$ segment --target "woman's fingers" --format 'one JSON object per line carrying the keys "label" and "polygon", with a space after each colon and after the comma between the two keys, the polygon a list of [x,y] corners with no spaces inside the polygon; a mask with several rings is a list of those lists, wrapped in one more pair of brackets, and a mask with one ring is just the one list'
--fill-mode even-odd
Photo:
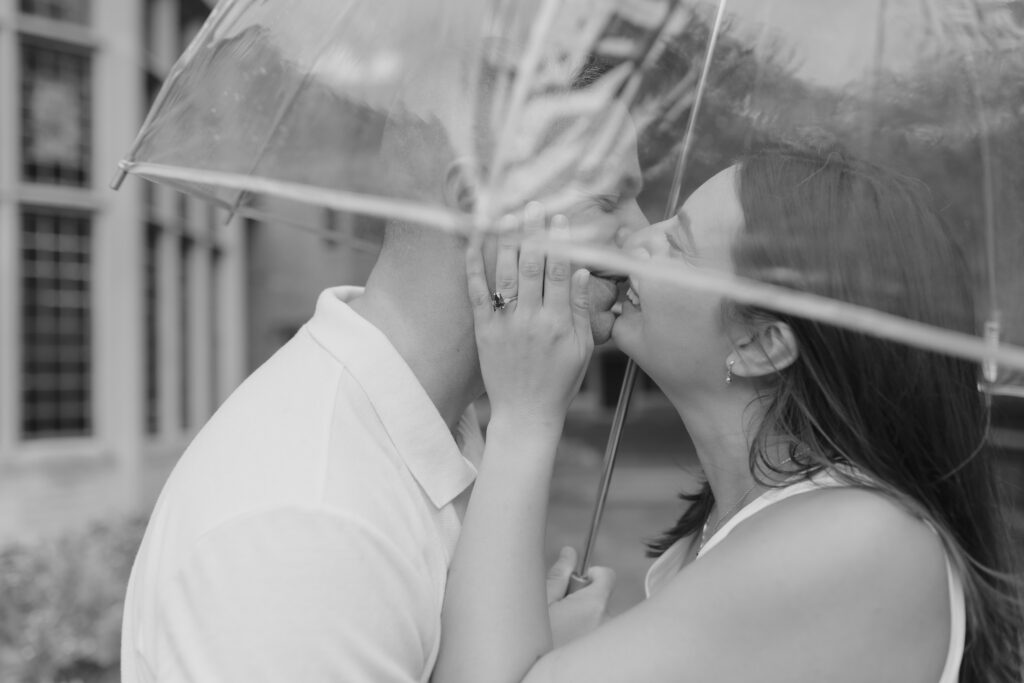
{"label": "woman's fingers", "polygon": [[495,270],[495,292],[501,295],[510,307],[514,308],[518,293],[519,278],[518,271],[520,237],[517,222],[513,216],[506,216],[500,221]]}
{"label": "woman's fingers", "polygon": [[524,240],[520,246],[519,259],[519,287],[520,305],[533,310],[540,308],[542,299],[544,282],[544,268],[545,258],[543,250],[535,238],[543,233],[545,217],[542,205],[536,202],[532,202],[524,209]]}
{"label": "woman's fingers", "polygon": [[549,569],[546,581],[547,599],[548,605],[565,597],[570,577],[575,567],[577,560],[576,550],[570,546],[564,546],[561,550],[559,556],[555,562]]}
{"label": "woman's fingers", "polygon": [[[570,263],[568,259],[556,254],[548,253],[544,283],[544,306],[551,309],[556,313],[568,315],[570,300],[570,290],[571,274]],[[569,223],[566,217],[562,215],[552,217],[549,233],[553,241],[567,241],[569,236]]]}
{"label": "woman's fingers", "polygon": [[466,268],[468,292],[475,320],[479,326],[492,313],[491,302],[491,293],[486,280],[485,267],[481,249],[480,239],[471,239],[466,252]]}
{"label": "woman's fingers", "polygon": [[590,315],[589,281],[590,277],[589,271],[581,268],[572,274],[571,287],[571,292],[573,327],[577,338],[586,341],[585,346],[592,348],[593,344]]}
{"label": "woman's fingers", "polygon": [[[545,215],[541,204],[534,202],[526,206],[523,217],[523,232],[518,231],[516,219],[507,215],[502,221],[498,237],[495,265],[495,284],[493,292],[488,288],[482,259],[478,249],[471,249],[467,254],[467,274],[471,299],[476,313],[485,313],[492,308],[494,292],[500,294],[506,302],[504,313],[510,313],[515,310],[538,310],[542,307],[565,320],[571,318],[575,334],[581,338],[589,336],[588,287],[589,274],[584,271],[572,273],[569,259],[557,254],[546,253],[537,237],[545,232]],[[558,214],[552,218],[547,232],[554,241],[567,241],[570,233],[568,218]]]}

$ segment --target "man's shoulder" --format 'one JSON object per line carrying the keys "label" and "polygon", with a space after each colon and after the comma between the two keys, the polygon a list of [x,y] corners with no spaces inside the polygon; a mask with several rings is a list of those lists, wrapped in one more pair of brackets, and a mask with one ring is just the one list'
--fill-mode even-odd
{"label": "man's shoulder", "polygon": [[316,506],[272,506],[224,519],[172,558],[164,557],[159,573],[146,572],[147,557],[137,563],[126,608],[125,635],[128,653],[139,661],[159,662],[161,667],[200,669],[220,680],[295,680],[312,665],[339,673],[365,670],[370,681],[381,667],[400,666],[411,673],[409,680],[418,680],[426,667],[420,642],[435,640],[439,580],[411,555],[364,520]]}

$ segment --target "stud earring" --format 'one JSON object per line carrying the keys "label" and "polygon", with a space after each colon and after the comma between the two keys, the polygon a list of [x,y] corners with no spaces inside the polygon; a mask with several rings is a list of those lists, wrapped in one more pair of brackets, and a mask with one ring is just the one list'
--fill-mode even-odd
{"label": "stud earring", "polygon": [[731,384],[733,376],[732,370],[735,360],[730,360],[727,364],[727,372],[725,380],[726,384]]}

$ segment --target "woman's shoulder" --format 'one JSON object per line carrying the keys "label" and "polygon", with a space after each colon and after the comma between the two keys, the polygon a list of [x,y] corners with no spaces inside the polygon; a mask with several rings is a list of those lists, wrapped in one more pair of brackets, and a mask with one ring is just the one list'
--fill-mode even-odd
{"label": "woman's shoulder", "polygon": [[781,563],[798,565],[797,571],[812,572],[818,568],[858,575],[858,567],[881,572],[877,587],[882,588],[888,576],[898,585],[907,574],[920,578],[932,574],[945,585],[945,553],[941,540],[931,526],[893,496],[868,486],[819,486],[779,500],[737,526],[721,544],[721,549],[743,554],[769,552]]}
{"label": "woman's shoulder", "polygon": [[942,546],[926,524],[880,493],[848,487],[819,487],[781,499],[746,520],[713,549],[672,576],[655,595],[578,642],[577,646],[556,652],[545,665],[551,680],[595,680],[628,662],[629,680],[749,680],[752,674],[765,683],[830,680],[839,683],[882,680],[928,683],[937,681],[948,651],[950,631]]}
{"label": "woman's shoulder", "polygon": [[720,598],[709,609],[726,609],[718,615],[736,623],[752,619],[771,631],[770,639],[780,648],[790,641],[821,648],[819,664],[827,669],[844,666],[847,652],[859,652],[882,671],[906,670],[906,680],[920,680],[920,662],[943,662],[949,642],[949,599],[944,549],[938,537],[927,524],[889,496],[866,488],[829,486],[816,488],[781,499],[738,525],[723,541],[677,576],[678,590],[664,592],[679,598],[697,591]]}

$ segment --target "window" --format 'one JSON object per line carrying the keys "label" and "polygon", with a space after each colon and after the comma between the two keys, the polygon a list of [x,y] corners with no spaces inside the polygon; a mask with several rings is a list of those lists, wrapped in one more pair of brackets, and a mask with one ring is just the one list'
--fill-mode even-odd
{"label": "window", "polygon": [[23,38],[21,49],[22,65],[21,80],[22,102],[22,177],[28,182],[83,187],[89,185],[89,170],[91,162],[91,67],[89,54],[71,46],[60,46],[31,38]]}
{"label": "window", "polygon": [[62,21],[85,25],[89,23],[90,5],[90,0],[21,0],[20,5],[22,13]]}
{"label": "window", "polygon": [[25,208],[22,213],[21,245],[22,259],[22,419],[22,430],[24,438],[39,438],[89,435],[92,429],[91,296],[90,280],[92,228],[88,213],[46,208]]}
{"label": "window", "polygon": [[160,427],[160,404],[159,387],[160,379],[159,290],[159,267],[161,236],[161,228],[150,221],[146,227],[146,237],[144,249],[144,329],[145,351],[144,359],[145,367],[145,400],[144,417],[146,434],[158,434]]}
{"label": "window", "polygon": [[180,382],[179,407],[181,420],[180,427],[186,430],[191,424],[192,359],[191,346],[192,329],[190,315],[192,303],[190,280],[192,262],[194,255],[194,242],[190,236],[181,236],[179,244],[179,290],[178,294],[179,310],[179,345],[180,355],[179,362]]}

